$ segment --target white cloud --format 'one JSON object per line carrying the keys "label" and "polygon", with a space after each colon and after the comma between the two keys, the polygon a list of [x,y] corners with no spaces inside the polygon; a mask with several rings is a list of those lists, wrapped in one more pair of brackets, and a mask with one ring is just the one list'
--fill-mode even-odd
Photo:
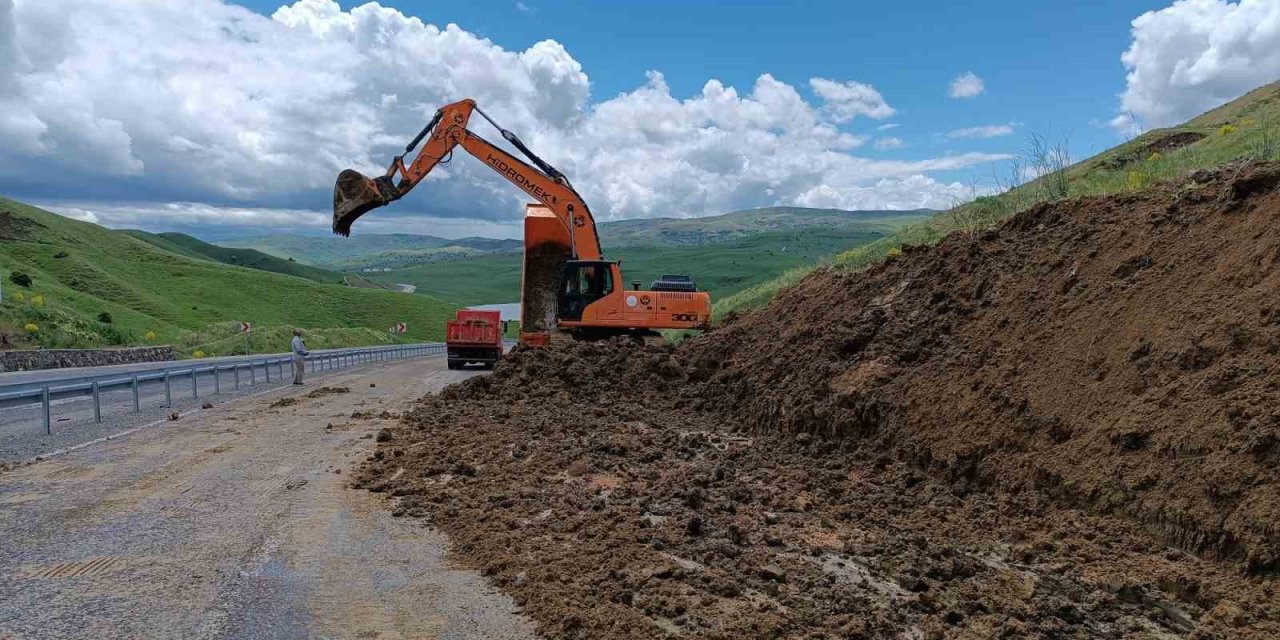
{"label": "white cloud", "polygon": [[842,83],[822,78],[811,78],[810,83],[813,92],[824,100],[826,109],[830,111],[836,122],[847,122],[860,115],[876,119],[891,117],[896,112],[886,102],[880,93],[870,85],[852,81]]}
{"label": "white cloud", "polygon": [[949,97],[961,99],[975,97],[983,93],[985,89],[985,85],[982,78],[970,71],[962,74],[953,79],[949,88]]}
{"label": "white cloud", "polygon": [[[1134,115],[1146,127],[1161,127],[1177,124],[1237,97],[1258,86],[1280,79],[1280,3],[1273,0],[1243,0],[1237,4],[1220,0],[1183,0],[1161,10],[1144,13],[1132,22],[1132,43],[1120,58],[1127,69],[1126,88],[1121,98],[1121,113]],[[1122,116],[1115,120],[1117,127],[1132,132],[1135,118]]]}
{"label": "white cloud", "polygon": [[[347,166],[378,173],[441,105],[468,96],[573,179],[600,220],[663,215],[697,216],[756,206],[801,203],[823,197],[828,206],[871,208],[949,205],[956,188],[926,175],[1002,159],[998,154],[965,154],[909,162],[864,159],[850,153],[867,141],[840,128],[854,117],[886,118],[895,112],[870,84],[814,78],[809,85],[820,102],[807,101],[795,87],[764,74],[744,93],[711,79],[693,97],[675,98],[659,72],[633,91],[593,103],[584,67],[558,43],[548,40],[512,52],[454,25],[439,27],[370,2],[345,12],[332,0],[300,0],[266,17],[218,0],[136,2],[121,0],[0,0],[0,191],[97,203],[83,208],[108,221],[106,208],[127,200],[138,215],[214,224],[221,220],[264,225],[327,224],[326,210],[336,172]],[[482,165],[460,154],[405,200],[364,220],[380,221],[452,218],[518,221],[525,196]],[[478,118],[476,131],[492,137]]]}
{"label": "white cloud", "polygon": [[946,133],[946,138],[955,139],[991,138],[1011,135],[1014,131],[1014,124],[997,124],[964,128],[953,130]]}
{"label": "white cloud", "polygon": [[900,127],[901,125],[897,123],[887,123],[882,125],[881,125],[876,128],[877,131],[886,131],[894,129]]}
{"label": "white cloud", "polygon": [[884,137],[876,140],[873,145],[876,150],[886,150],[899,149],[905,146],[905,143],[900,138],[894,137]]}
{"label": "white cloud", "polygon": [[536,9],[531,7],[523,2],[517,0],[514,6],[516,10],[522,13],[528,14],[532,15],[536,13]]}

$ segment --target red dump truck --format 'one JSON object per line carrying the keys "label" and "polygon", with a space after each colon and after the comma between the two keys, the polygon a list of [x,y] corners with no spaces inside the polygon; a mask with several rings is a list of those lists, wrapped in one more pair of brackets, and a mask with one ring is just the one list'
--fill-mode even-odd
{"label": "red dump truck", "polygon": [[457,310],[456,319],[447,322],[446,335],[447,365],[449,369],[458,369],[468,364],[475,363],[483,364],[485,368],[492,369],[502,352],[502,327],[499,311],[462,310]]}

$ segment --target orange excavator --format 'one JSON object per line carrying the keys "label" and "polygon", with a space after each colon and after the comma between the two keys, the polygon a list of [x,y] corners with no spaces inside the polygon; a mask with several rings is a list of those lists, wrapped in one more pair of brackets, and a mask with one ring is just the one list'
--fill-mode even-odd
{"label": "orange excavator", "polygon": [[[708,329],[710,322],[710,297],[685,276],[664,276],[644,290],[637,281],[625,290],[619,262],[604,258],[593,216],[580,195],[561,172],[534,154],[516,135],[498,125],[469,98],[440,108],[426,127],[405,147],[405,154],[395,157],[383,176],[369,178],[352,169],[342,171],[335,184],[333,232],[348,237],[354,221],[362,215],[404,197],[438,165],[449,162],[456,147],[462,148],[538,201],[525,207],[521,342],[533,346],[549,344],[552,333],[565,332],[583,340],[619,335],[653,335],[657,329]],[[478,113],[533,164],[526,163],[467,129],[472,113]],[[425,140],[425,145],[409,165],[403,159]]]}

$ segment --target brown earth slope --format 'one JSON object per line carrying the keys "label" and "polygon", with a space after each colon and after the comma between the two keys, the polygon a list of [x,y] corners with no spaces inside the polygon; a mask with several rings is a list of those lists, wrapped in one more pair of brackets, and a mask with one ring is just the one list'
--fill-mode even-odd
{"label": "brown earth slope", "polygon": [[827,273],[783,293],[769,308],[691,346],[688,352],[702,384],[700,409],[735,415],[752,426],[863,439],[955,480],[1013,491],[1038,489],[1067,502],[1131,514],[1180,547],[1246,560],[1251,571],[1274,571],[1280,546],[1280,362],[1280,165],[1230,167],[1144,194],[1042,205],[977,238],[954,235],[935,247],[915,250],[863,273]]}
{"label": "brown earth slope", "polygon": [[1256,165],[1196,175],[1186,183],[1119,198],[1081,200],[1040,207],[978,237],[958,235],[860,273],[818,272],[762,309],[673,351],[612,342],[516,352],[494,372],[426,399],[381,441],[359,482],[399,497],[397,514],[427,517],[451,536],[458,556],[515,596],[548,636],[568,638],[741,637],[964,638],[1280,638],[1280,596],[1276,592],[1277,386],[1273,363],[1280,348],[1280,193],[1280,166]]}

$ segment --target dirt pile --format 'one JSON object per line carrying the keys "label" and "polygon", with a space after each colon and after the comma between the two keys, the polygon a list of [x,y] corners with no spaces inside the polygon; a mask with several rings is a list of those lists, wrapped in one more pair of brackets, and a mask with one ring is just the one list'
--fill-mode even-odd
{"label": "dirt pile", "polygon": [[449,534],[455,554],[512,595],[552,638],[1280,638],[1280,598],[1275,581],[1278,381],[1271,361],[1280,350],[1280,303],[1275,302],[1280,254],[1280,168],[1264,165],[1198,175],[1185,184],[1138,195],[1041,206],[980,237],[956,236],[858,274],[819,272],[759,311],[675,349],[644,347],[621,341],[516,351],[490,376],[472,378],[423,401],[396,426],[379,432],[379,446],[359,475],[357,485],[396,496],[396,515],[423,517]]}
{"label": "dirt pile", "polygon": [[691,344],[685,352],[696,377],[699,409],[739,418],[742,427],[799,431],[856,439],[962,484],[1012,491],[1041,491],[1065,502],[1131,515],[1179,547],[1245,560],[1251,572],[1273,571],[1280,546],[1280,311],[1280,167],[1271,163],[1198,173],[1187,182],[1138,195],[1080,200],[1038,207],[979,237],[952,236],[935,247],[915,249],[863,273],[822,273],[781,294],[768,308]]}
{"label": "dirt pile", "polygon": [[1266,637],[1280,631],[1274,591],[1219,566],[1169,549],[1128,521],[1064,509],[1036,493],[998,496],[967,490],[850,443],[803,434],[737,433],[720,418],[686,408],[693,400],[676,352],[624,343],[583,344],[514,353],[490,376],[473,378],[425,400],[396,427],[379,433],[380,447],[361,472],[357,485],[397,497],[395,515],[425,517],[449,534],[455,555],[485,573],[494,584],[510,592],[551,638],[755,637],[1081,638],[1184,637],[1194,628],[1216,637]]}

